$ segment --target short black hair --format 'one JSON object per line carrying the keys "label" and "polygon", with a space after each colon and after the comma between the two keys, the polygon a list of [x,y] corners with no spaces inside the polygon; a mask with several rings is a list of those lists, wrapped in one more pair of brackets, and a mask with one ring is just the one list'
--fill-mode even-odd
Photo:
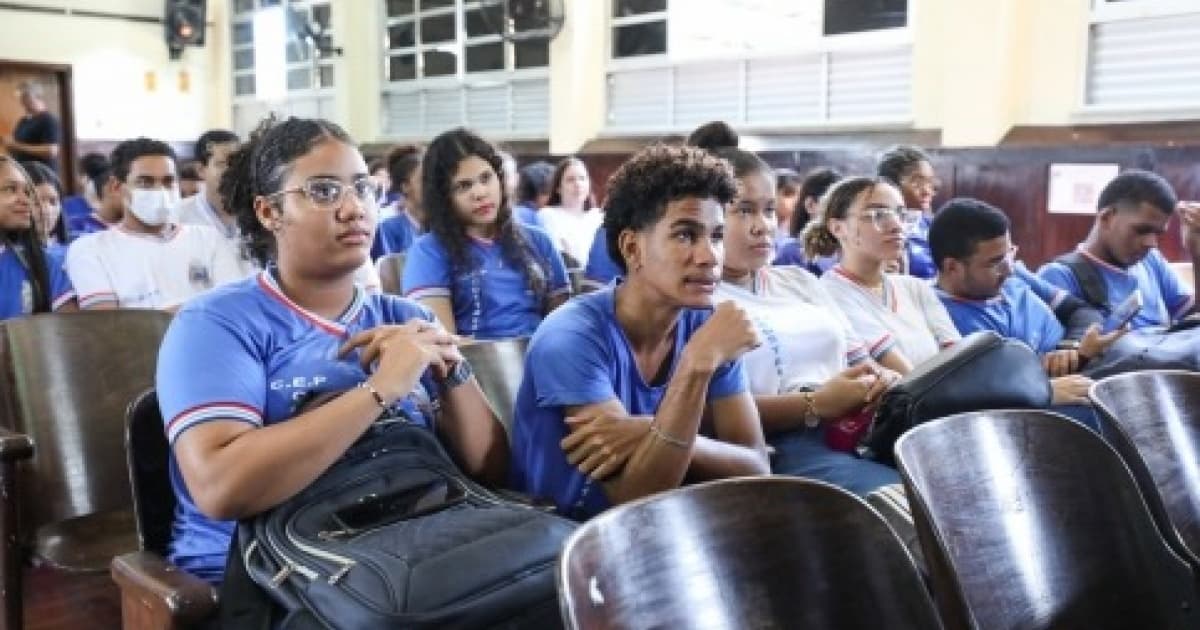
{"label": "short black hair", "polygon": [[809,171],[801,182],[799,188],[797,206],[789,222],[788,232],[792,237],[799,238],[807,224],[812,219],[805,206],[806,199],[811,198],[818,201],[834,184],[842,179],[843,175],[835,169],[824,167],[818,167]]}
{"label": "short black hair", "polygon": [[551,181],[555,172],[555,166],[544,160],[539,160],[521,167],[519,171],[519,179],[517,195],[519,203],[527,203],[535,201],[539,195],[550,193]]}
{"label": "short black hair", "polygon": [[776,182],[777,190],[792,189],[798,189],[801,183],[801,179],[798,173],[793,169],[784,167],[774,169],[774,173],[776,177]]}
{"label": "short black hair", "polygon": [[102,175],[106,174],[110,167],[108,157],[101,153],[95,152],[90,152],[83,155],[80,160],[80,169],[89,179],[96,180]]}
{"label": "short black hair", "polygon": [[642,149],[619,167],[609,181],[603,225],[607,232],[607,249],[610,256],[623,272],[628,271],[619,246],[620,234],[627,229],[641,231],[654,225],[662,218],[669,202],[688,197],[714,198],[723,205],[730,203],[736,195],[736,182],[733,171],[729,163],[702,149],[689,146],[672,146],[657,144]]}
{"label": "short black hair", "polygon": [[929,230],[928,239],[935,266],[940,270],[945,259],[950,258],[964,260],[973,255],[979,243],[1004,236],[1009,233],[1011,224],[1006,215],[996,207],[977,199],[960,197],[949,200],[935,214]]}
{"label": "short black hair", "polygon": [[199,174],[199,170],[195,161],[187,161],[180,167],[178,175],[180,180],[195,181],[200,181],[203,179]]}
{"label": "short black hair", "polygon": [[1121,207],[1137,206],[1143,203],[1148,203],[1166,214],[1172,214],[1179,201],[1171,185],[1161,176],[1152,172],[1136,169],[1130,169],[1121,173],[1104,187],[1098,199],[1098,210]]}
{"label": "short black hair", "polygon": [[131,169],[132,162],[139,158],[149,156],[164,156],[170,158],[173,162],[177,162],[176,155],[173,149],[167,143],[157,140],[141,137],[124,141],[114,148],[110,155],[110,162],[113,176],[120,182],[124,182],[128,176]]}
{"label": "short black hair", "polygon": [[726,148],[737,148],[740,142],[740,138],[736,131],[727,123],[723,121],[713,121],[700,126],[691,133],[686,140],[687,145],[694,146],[711,151]]}
{"label": "short black hair", "polygon": [[236,134],[231,131],[220,129],[205,131],[197,140],[194,147],[194,158],[196,162],[207,167],[209,159],[211,159],[214,145],[240,142],[240,138]]}
{"label": "short black hair", "polygon": [[916,146],[898,145],[888,149],[880,155],[877,166],[877,175],[886,179],[898,187],[901,179],[919,165],[922,161],[932,163],[928,154]]}
{"label": "short black hair", "polygon": [[414,144],[398,145],[390,149],[384,158],[384,162],[389,174],[391,188],[389,192],[402,193],[405,184],[415,171],[421,168],[425,150],[422,146]]}

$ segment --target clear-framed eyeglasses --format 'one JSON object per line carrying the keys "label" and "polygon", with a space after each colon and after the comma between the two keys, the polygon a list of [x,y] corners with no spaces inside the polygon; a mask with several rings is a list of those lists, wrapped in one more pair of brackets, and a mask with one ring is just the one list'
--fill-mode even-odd
{"label": "clear-framed eyeglasses", "polygon": [[267,196],[268,199],[274,199],[286,194],[298,193],[303,195],[318,209],[334,211],[342,207],[348,192],[352,192],[357,201],[365,207],[376,208],[379,193],[379,189],[375,182],[365,177],[356,180],[352,183],[347,183],[333,177],[315,177],[309,179],[300,187],[282,190]]}

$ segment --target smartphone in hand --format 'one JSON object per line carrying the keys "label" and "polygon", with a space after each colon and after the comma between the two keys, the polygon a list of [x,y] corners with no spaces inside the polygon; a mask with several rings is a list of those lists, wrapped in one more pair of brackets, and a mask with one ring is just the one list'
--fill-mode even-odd
{"label": "smartphone in hand", "polygon": [[1114,309],[1105,322],[1103,332],[1111,332],[1127,325],[1142,309],[1144,302],[1140,289],[1135,289],[1123,302]]}

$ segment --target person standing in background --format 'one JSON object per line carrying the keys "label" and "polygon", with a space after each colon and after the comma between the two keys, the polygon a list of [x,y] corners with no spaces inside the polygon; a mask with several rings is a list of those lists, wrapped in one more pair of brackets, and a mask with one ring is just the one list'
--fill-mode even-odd
{"label": "person standing in background", "polygon": [[11,136],[0,137],[0,147],[18,161],[34,161],[43,163],[58,173],[58,164],[59,144],[61,140],[61,130],[59,120],[47,110],[42,86],[35,81],[23,81],[18,88],[18,96],[26,114],[16,124]]}

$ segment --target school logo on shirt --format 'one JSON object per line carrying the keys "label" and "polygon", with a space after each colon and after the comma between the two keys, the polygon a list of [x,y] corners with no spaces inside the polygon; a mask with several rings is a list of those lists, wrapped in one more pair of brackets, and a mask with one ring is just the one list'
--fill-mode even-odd
{"label": "school logo on shirt", "polygon": [[213,286],[211,274],[208,267],[199,261],[193,260],[189,266],[189,281],[195,287],[201,289],[207,289]]}

